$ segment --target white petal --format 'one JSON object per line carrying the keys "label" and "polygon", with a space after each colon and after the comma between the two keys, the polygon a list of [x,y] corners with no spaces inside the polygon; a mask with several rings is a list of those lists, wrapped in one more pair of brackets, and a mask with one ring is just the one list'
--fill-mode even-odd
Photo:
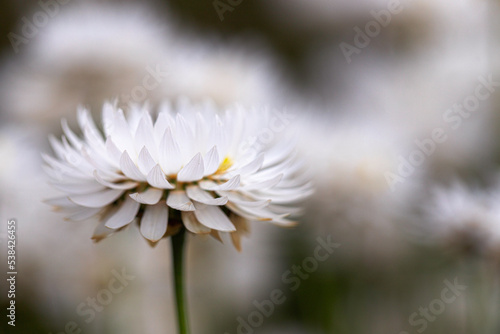
{"label": "white petal", "polygon": [[129,155],[127,151],[124,151],[121,157],[120,162],[120,167],[123,173],[124,174],[131,179],[138,181],[146,181],[146,177],[141,173],[139,169],[132,160]]}
{"label": "white petal", "polygon": [[141,193],[136,193],[130,194],[130,197],[136,201],[143,204],[153,205],[159,202],[163,194],[163,190],[158,189],[154,188],[148,188],[147,190]]}
{"label": "white petal", "polygon": [[268,209],[277,214],[282,214],[299,215],[303,213],[304,209],[300,207],[289,207],[281,205],[269,204]]}
{"label": "white petal", "polygon": [[227,203],[228,199],[227,197],[223,197],[215,198],[211,195],[197,186],[188,186],[186,189],[187,196],[193,200],[194,200],[201,203],[209,205],[223,205]]}
{"label": "white petal", "polygon": [[115,231],[115,230],[105,227],[105,221],[103,218],[96,227],[91,238],[93,240],[96,242],[106,238],[116,232]]}
{"label": "white petal", "polygon": [[113,123],[114,114],[117,106],[109,102],[105,102],[102,109],[102,123],[104,132],[106,136],[108,136],[112,133]]}
{"label": "white petal", "polygon": [[119,109],[114,115],[112,136],[111,136],[114,142],[121,151],[127,150],[131,153],[135,154],[135,150],[134,143],[129,127],[122,110]]}
{"label": "white petal", "polygon": [[175,122],[175,134],[181,150],[182,158],[183,156],[183,161],[187,161],[194,153],[194,137],[191,129],[189,124],[181,114],[177,114]]}
{"label": "white petal", "polygon": [[51,205],[55,207],[60,207],[65,208],[76,207],[76,205],[74,202],[70,201],[68,197],[66,196],[62,196],[64,197],[60,197],[48,199],[44,200],[45,203],[49,205]]}
{"label": "white petal", "polygon": [[112,137],[108,137],[105,144],[108,155],[109,156],[111,160],[115,162],[114,165],[119,168],[119,163],[121,156],[122,153],[118,148],[111,138]]}
{"label": "white petal", "polygon": [[73,213],[66,218],[73,221],[83,221],[88,219],[98,214],[102,209],[103,208],[81,208],[81,209]]}
{"label": "white petal", "polygon": [[154,187],[162,189],[174,189],[175,187],[167,181],[166,176],[161,169],[161,167],[157,164],[149,173],[147,176],[147,182]]}
{"label": "white petal", "polygon": [[215,229],[219,231],[230,232],[236,230],[233,224],[220,208],[216,206],[207,205],[200,203],[195,202],[196,209],[194,212],[198,220],[204,225],[212,229]]}
{"label": "white petal", "polygon": [[245,175],[254,173],[260,169],[261,168],[264,161],[264,155],[265,154],[261,153],[252,161],[246,165],[235,171],[237,173],[241,175]]}
{"label": "white petal", "polygon": [[138,161],[138,166],[140,170],[143,174],[147,175],[156,164],[156,163],[153,159],[147,148],[144,146],[141,150],[139,154]]}
{"label": "white petal", "polygon": [[99,176],[105,180],[106,180],[110,182],[117,182],[127,180],[129,180],[130,179],[126,176],[122,174],[114,173],[116,172],[111,172],[103,170],[98,170]]}
{"label": "white petal", "polygon": [[165,132],[161,141],[160,144],[159,161],[160,165],[165,172],[169,174],[178,172],[182,165],[181,155],[179,147],[177,141],[173,137],[170,126]]}
{"label": "white petal", "polygon": [[85,174],[81,171],[72,167],[68,166],[65,164],[57,160],[52,157],[42,153],[41,155],[43,160],[53,169],[54,173],[55,179],[60,180],[65,176],[72,178],[85,179],[89,179],[89,176]]}
{"label": "white petal", "polygon": [[277,164],[290,157],[293,153],[296,147],[296,140],[285,140],[280,142],[276,145],[272,146],[266,153],[266,157],[263,166],[266,167],[271,166]]}
{"label": "white petal", "polygon": [[64,147],[61,142],[55,136],[51,135],[49,137],[49,141],[57,157],[61,160],[63,160],[66,154],[66,151]]}
{"label": "white petal", "polygon": [[168,216],[168,207],[163,203],[159,203],[152,206],[146,206],[144,214],[141,220],[140,231],[143,236],[147,239],[155,242],[161,239],[167,230]]}
{"label": "white petal", "polygon": [[88,134],[92,136],[93,138],[94,139],[100,141],[101,144],[103,144],[103,139],[90,113],[86,108],[82,107],[78,107],[77,114],[77,119],[81,129],[85,131],[84,132],[88,131]]}
{"label": "white petal", "polygon": [[98,192],[81,195],[75,195],[69,196],[69,199],[75,203],[82,206],[94,208],[103,207],[113,202],[123,194],[123,190],[107,189],[102,191]]}
{"label": "white petal", "polygon": [[190,162],[183,167],[178,173],[177,180],[181,182],[190,182],[199,180],[203,177],[204,169],[204,164],[203,159],[200,153],[198,153],[192,158]]}
{"label": "white petal", "polygon": [[117,170],[104,160],[92,150],[87,150],[84,146],[81,150],[81,155],[88,163],[88,165],[83,164],[79,163],[76,167],[87,173],[92,173],[94,169],[102,170],[112,172],[116,172]]}
{"label": "white petal", "polygon": [[192,212],[187,211],[183,211],[182,213],[181,211],[181,216],[183,223],[187,230],[188,230],[193,233],[200,234],[210,233],[211,229],[201,224],[197,219],[194,213]]}
{"label": "white petal", "polygon": [[80,150],[82,146],[82,142],[78,137],[71,129],[68,124],[66,119],[62,119],[61,122],[62,128],[64,133],[74,148]]}
{"label": "white petal", "polygon": [[303,200],[313,194],[315,192],[311,189],[310,189],[300,192],[295,192],[295,191],[285,195],[277,196],[270,195],[271,200],[272,198],[272,203],[277,204],[288,204]]}
{"label": "white petal", "polygon": [[219,156],[216,145],[205,155],[204,164],[205,162],[204,169],[204,176],[213,174],[217,171],[219,164]]}
{"label": "white petal", "polygon": [[102,160],[107,162],[109,158],[108,157],[106,153],[105,143],[100,133],[95,134],[91,128],[90,128],[88,124],[83,128],[84,137],[87,144],[91,149],[94,152],[99,156]]}
{"label": "white petal", "polygon": [[139,150],[145,146],[153,158],[158,158],[156,146],[154,138],[154,132],[151,117],[148,112],[144,112],[141,119],[139,123],[137,130],[135,134],[135,139],[136,149]]}
{"label": "white petal", "polygon": [[230,210],[239,215],[249,220],[258,221],[262,221],[279,223],[279,222],[284,220],[284,218],[289,216],[289,213],[281,214],[276,214],[265,208],[247,208],[243,206],[236,205],[230,202],[229,201],[226,205]]}
{"label": "white petal", "polygon": [[266,200],[255,200],[255,199],[244,196],[241,194],[236,192],[232,192],[218,191],[219,195],[228,197],[228,200],[231,202],[241,206],[251,207],[255,207],[259,208],[264,207],[270,204],[271,200],[270,199]]}
{"label": "white petal", "polygon": [[139,203],[130,198],[126,197],[125,200],[118,210],[106,221],[105,225],[106,227],[115,229],[120,228],[128,224],[134,220],[137,215],[140,207]]}
{"label": "white petal", "polygon": [[168,127],[174,126],[174,122],[169,114],[169,110],[165,110],[165,108],[163,104],[162,106],[160,106],[161,111],[159,112],[158,116],[154,125],[154,134],[156,141],[156,142],[160,143]]}
{"label": "white petal", "polygon": [[49,182],[55,188],[68,194],[85,194],[100,191],[106,189],[103,185],[94,181],[87,182],[78,183],[56,182]]}
{"label": "white petal", "polygon": [[114,183],[107,181],[102,178],[104,177],[100,175],[103,173],[96,170],[94,170],[94,176],[97,182],[109,188],[114,189],[122,189],[124,190],[133,188],[137,186],[139,184],[136,182],[130,182]]}
{"label": "white petal", "polygon": [[182,211],[194,211],[195,209],[194,205],[187,196],[185,192],[180,190],[176,190],[178,191],[170,191],[166,201],[167,205],[175,209]]}
{"label": "white petal", "polygon": [[257,190],[270,188],[276,186],[281,180],[284,174],[280,174],[270,179],[259,182],[249,184],[242,187],[243,190]]}
{"label": "white petal", "polygon": [[238,188],[240,184],[240,176],[236,175],[226,182],[222,184],[219,184],[219,185],[212,181],[203,181],[199,182],[200,187],[206,190],[210,190],[219,191],[217,190],[225,191],[234,190]]}

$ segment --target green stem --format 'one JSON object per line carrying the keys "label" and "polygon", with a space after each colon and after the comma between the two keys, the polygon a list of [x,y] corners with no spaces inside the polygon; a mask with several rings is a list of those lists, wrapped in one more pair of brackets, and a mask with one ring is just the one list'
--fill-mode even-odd
{"label": "green stem", "polygon": [[184,250],[185,230],[183,227],[179,233],[171,237],[172,241],[173,264],[174,268],[175,293],[176,297],[177,311],[178,320],[179,334],[189,334],[189,329],[187,315],[186,310],[186,306],[184,290],[183,270],[184,256]]}

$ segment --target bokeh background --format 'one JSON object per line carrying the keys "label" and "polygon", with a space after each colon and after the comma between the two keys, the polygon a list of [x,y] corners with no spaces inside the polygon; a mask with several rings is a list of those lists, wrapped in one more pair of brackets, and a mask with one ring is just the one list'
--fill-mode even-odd
{"label": "bokeh background", "polygon": [[[353,0],[186,0],[156,1],[2,0],[0,15],[0,164],[1,269],[7,273],[7,220],[17,218],[16,328],[6,325],[7,283],[1,279],[1,333],[176,333],[169,239],[152,248],[141,238],[136,226],[94,245],[90,238],[96,222],[68,222],[41,201],[54,193],[45,180],[41,152],[50,153],[49,135],[61,136],[61,118],[75,128],[78,105],[88,106],[97,118],[104,100],[114,100],[126,109],[128,103],[147,103],[153,108],[165,100],[213,101],[222,109],[236,103],[251,107],[268,107],[295,113],[291,127],[298,131],[299,150],[317,187],[314,195],[304,203],[297,228],[287,229],[255,223],[239,254],[226,238],[223,245],[209,237],[189,237],[187,272],[192,333],[327,333],[369,334],[460,333],[500,333],[500,142],[499,1],[487,0]],[[99,295],[113,277],[113,270],[124,270],[135,278],[91,319],[77,312],[78,306]],[[310,267],[320,238],[340,245],[327,259]],[[278,288],[287,299],[267,313],[257,307]],[[449,290],[454,281],[466,289]],[[305,265],[300,274],[292,268]]]}

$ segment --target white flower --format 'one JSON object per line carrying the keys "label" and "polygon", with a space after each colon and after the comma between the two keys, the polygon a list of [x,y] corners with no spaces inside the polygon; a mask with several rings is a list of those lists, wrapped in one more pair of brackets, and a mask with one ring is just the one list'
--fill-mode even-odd
{"label": "white flower", "polygon": [[172,98],[185,96],[196,102],[208,97],[220,106],[226,106],[238,103],[245,105],[266,105],[270,104],[274,106],[282,104],[287,89],[281,66],[276,60],[272,53],[258,43],[241,43],[234,40],[224,44],[219,40],[205,40],[182,35],[172,41],[173,49],[169,57],[168,75],[162,88],[163,95]]}
{"label": "white flower", "polygon": [[68,219],[79,221],[99,214],[100,222],[92,239],[99,240],[139,218],[141,235],[152,242],[158,242],[162,237],[174,234],[184,225],[192,233],[219,236],[217,232],[230,232],[235,246],[240,248],[240,236],[248,231],[247,221],[264,221],[285,226],[293,224],[286,217],[296,210],[286,206],[309,195],[311,188],[307,179],[300,175],[301,165],[295,157],[293,141],[274,142],[265,145],[259,137],[273,117],[271,112],[248,112],[240,108],[220,114],[209,104],[199,105],[179,104],[177,114],[164,104],[155,119],[146,108],[131,107],[127,118],[121,110],[109,103],[104,105],[102,114],[103,136],[86,109],[78,109],[78,121],[83,133],[83,139],[76,136],[63,119],[64,135],[60,141],[52,137],[51,142],[57,158],[43,155],[51,183],[66,195],[47,201],[52,205],[68,213]]}
{"label": "white flower", "polygon": [[5,112],[30,124],[34,119],[40,125],[44,124],[49,128],[63,117],[68,117],[68,111],[72,111],[82,104],[100,107],[108,97],[119,97],[122,102],[130,101],[141,102],[148,100],[154,102],[159,101],[161,94],[160,86],[164,83],[169,52],[168,43],[168,33],[161,22],[148,12],[148,8],[140,5],[126,5],[117,7],[109,4],[86,4],[61,8],[61,12],[52,18],[39,34],[26,45],[21,45],[20,55],[1,68],[0,97],[5,103]]}
{"label": "white flower", "polygon": [[432,189],[431,196],[428,197],[428,202],[423,203],[423,216],[420,222],[423,234],[428,240],[464,250],[478,252],[482,252],[490,241],[495,224],[494,208],[491,194],[482,190],[469,188],[461,182],[456,181],[449,187],[436,187]]}

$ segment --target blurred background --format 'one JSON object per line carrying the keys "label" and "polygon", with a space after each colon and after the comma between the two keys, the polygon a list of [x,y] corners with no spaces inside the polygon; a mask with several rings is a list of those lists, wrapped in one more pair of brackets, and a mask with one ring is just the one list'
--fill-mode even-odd
{"label": "blurred background", "polygon": [[[295,112],[291,127],[299,130],[299,150],[312,175],[317,191],[305,204],[297,228],[287,229],[255,223],[239,254],[225,238],[224,243],[198,236],[189,238],[187,271],[190,318],[193,333],[311,333],[386,334],[443,333],[500,333],[500,134],[499,2],[491,0],[235,0],[107,1],[47,0],[33,1],[3,0],[0,15],[0,211],[1,269],[7,272],[7,220],[17,219],[16,328],[7,325],[8,287],[4,279],[1,284],[2,333],[176,333],[169,239],[151,249],[133,226],[95,245],[90,239],[96,221],[68,222],[41,201],[55,192],[46,183],[40,152],[51,153],[48,135],[60,136],[62,117],[75,127],[77,105],[88,106],[97,119],[104,101],[114,100],[125,109],[129,103],[148,104],[153,108],[165,100],[213,101],[222,109],[235,103]],[[106,299],[110,281],[122,270],[133,277],[121,291]],[[323,248],[328,256],[319,260],[316,249],[332,242],[340,245],[334,249]],[[278,289],[283,295],[278,304],[270,302]]]}

